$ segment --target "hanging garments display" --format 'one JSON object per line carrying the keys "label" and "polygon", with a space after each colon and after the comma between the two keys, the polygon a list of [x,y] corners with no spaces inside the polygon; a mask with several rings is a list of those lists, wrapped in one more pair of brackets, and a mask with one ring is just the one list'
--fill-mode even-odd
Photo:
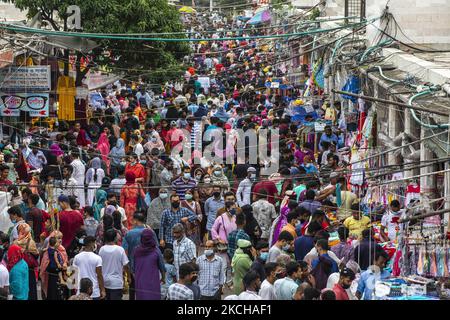
{"label": "hanging garments display", "polygon": [[75,82],[74,78],[67,76],[60,76],[58,79],[57,91],[58,97],[58,119],[60,120],[75,121],[75,101],[76,91]]}

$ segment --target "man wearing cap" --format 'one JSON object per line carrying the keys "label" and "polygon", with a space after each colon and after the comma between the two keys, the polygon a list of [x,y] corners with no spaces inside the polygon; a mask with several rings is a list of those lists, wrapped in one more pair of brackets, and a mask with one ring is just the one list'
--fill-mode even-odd
{"label": "man wearing cap", "polygon": [[75,210],[70,207],[69,200],[68,196],[64,195],[59,195],[58,202],[61,208],[59,215],[60,230],[63,235],[62,244],[64,248],[69,248],[71,244],[75,238],[77,232],[82,228],[84,224],[83,217],[79,211]]}
{"label": "man wearing cap", "polygon": [[350,300],[347,291],[350,287],[352,283],[355,278],[355,273],[349,268],[343,268],[340,273],[340,277],[338,283],[334,284],[333,290],[336,296],[336,300]]}
{"label": "man wearing cap", "polygon": [[245,205],[250,205],[251,203],[251,191],[253,184],[253,183],[256,179],[256,169],[253,167],[249,167],[247,170],[247,177],[243,180],[241,181],[239,185],[236,193],[237,201],[239,206],[242,207]]}

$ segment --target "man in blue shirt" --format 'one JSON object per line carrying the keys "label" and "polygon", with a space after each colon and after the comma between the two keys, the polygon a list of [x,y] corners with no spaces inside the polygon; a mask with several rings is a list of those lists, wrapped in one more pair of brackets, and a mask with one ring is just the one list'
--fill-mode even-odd
{"label": "man in blue shirt", "polygon": [[213,196],[207,199],[204,206],[205,214],[207,217],[207,223],[206,228],[209,234],[215,221],[217,215],[217,211],[222,208],[225,207],[225,203],[223,198],[221,195],[221,187],[219,186],[214,186],[212,192],[213,190]]}
{"label": "man in blue shirt", "polygon": [[[134,252],[135,248],[141,245],[141,237],[142,233],[146,227],[145,223],[146,217],[141,213],[134,213],[132,222],[134,227],[128,231],[123,240],[122,245],[129,259],[130,264],[131,282],[129,285],[130,290],[129,291],[130,300],[135,300],[135,294],[134,261]],[[159,256],[162,262],[163,261],[163,257],[158,247],[157,250]],[[155,242],[157,242],[157,236],[151,228]]]}
{"label": "man in blue shirt", "polygon": [[174,194],[170,197],[171,203],[171,209],[166,209],[162,212],[161,221],[159,232],[160,246],[163,248],[167,248],[172,249],[172,247],[174,240],[172,232],[172,229],[175,224],[189,222],[193,222],[199,218],[190,210],[185,208],[180,208],[180,197]]}
{"label": "man in blue shirt", "polygon": [[384,250],[380,249],[376,251],[374,264],[370,266],[367,270],[362,273],[358,285],[357,290],[355,295],[359,299],[368,300],[372,300],[372,295],[375,288],[376,281],[381,281],[387,279],[391,276],[390,272],[384,270],[389,259],[388,254]]}
{"label": "man in blue shirt", "polygon": [[314,237],[318,231],[322,230],[322,227],[318,222],[315,221],[311,222],[307,229],[307,231],[305,235],[297,238],[294,243],[295,257],[297,261],[302,261],[304,258],[311,250],[314,246]]}
{"label": "man in blue shirt", "polygon": [[320,151],[323,151],[322,144],[323,141],[326,141],[330,143],[334,142],[335,145],[339,144],[338,143],[338,139],[337,135],[332,132],[332,130],[331,126],[327,125],[324,129],[324,133],[321,136],[319,143],[319,147]]}
{"label": "man in blue shirt", "polygon": [[324,258],[330,262],[331,266],[331,273],[334,273],[339,272],[339,268],[336,262],[328,255],[328,251],[329,247],[327,239],[320,239],[316,242],[315,246],[319,256],[320,257],[316,259],[312,261],[312,269],[313,269],[319,264],[320,260],[319,258],[321,257]]}

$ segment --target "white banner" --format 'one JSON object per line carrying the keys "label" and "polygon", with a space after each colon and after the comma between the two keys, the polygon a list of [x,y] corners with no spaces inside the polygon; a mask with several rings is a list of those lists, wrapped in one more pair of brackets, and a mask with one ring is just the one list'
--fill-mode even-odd
{"label": "white banner", "polygon": [[0,90],[4,92],[36,92],[51,91],[50,66],[41,66],[19,67],[12,66],[6,68],[0,69],[0,84],[1,82]]}

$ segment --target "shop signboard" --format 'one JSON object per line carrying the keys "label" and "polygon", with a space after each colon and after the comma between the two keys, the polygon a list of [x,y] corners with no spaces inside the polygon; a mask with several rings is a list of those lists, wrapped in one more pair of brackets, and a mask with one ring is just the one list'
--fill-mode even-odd
{"label": "shop signboard", "polygon": [[315,132],[324,132],[325,126],[327,125],[326,122],[315,122],[314,125]]}
{"label": "shop signboard", "polygon": [[29,112],[28,113],[30,117],[49,117],[49,93],[23,93],[9,94],[1,92],[0,95],[0,116],[19,116],[21,111]]}
{"label": "shop signboard", "polygon": [[51,90],[50,65],[45,66],[39,66],[21,67],[13,66],[1,69],[0,70],[0,90],[3,92],[34,92],[32,93],[49,91]]}

